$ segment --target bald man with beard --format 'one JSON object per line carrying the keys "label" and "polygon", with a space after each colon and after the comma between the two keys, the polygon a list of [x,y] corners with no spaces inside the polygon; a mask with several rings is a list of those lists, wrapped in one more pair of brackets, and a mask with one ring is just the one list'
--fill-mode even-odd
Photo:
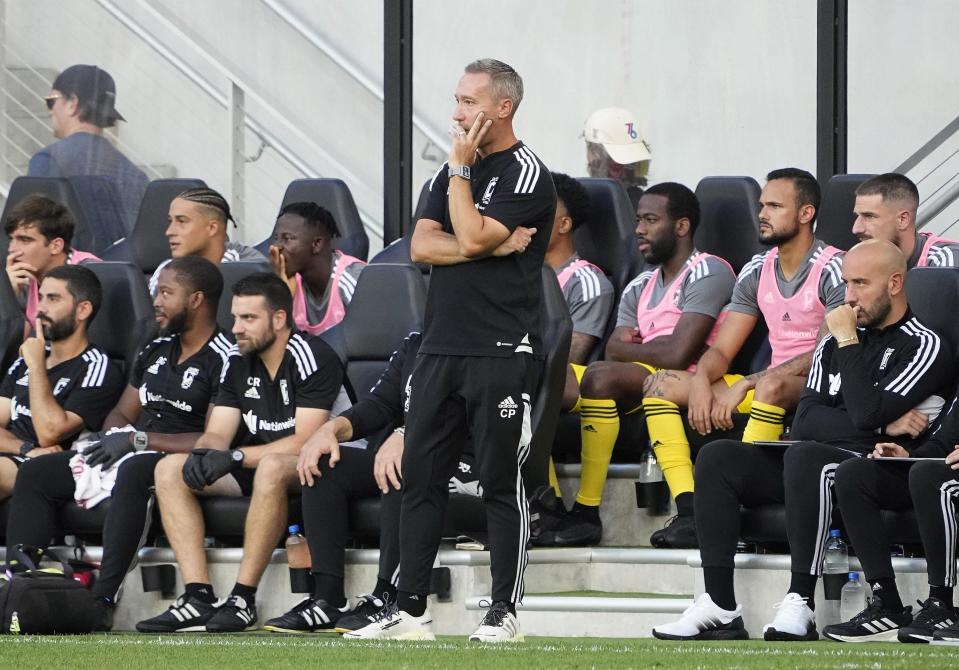
{"label": "bald man with beard", "polygon": [[[876,442],[894,443],[907,447],[920,443],[932,418],[916,407],[937,404],[951,395],[953,356],[946,342],[913,315],[907,303],[905,288],[906,258],[893,243],[875,238],[856,245],[843,258],[842,278],[846,288],[845,304],[825,315],[829,332],[817,346],[792,428],[793,444],[777,447],[721,439],[703,447],[695,469],[697,530],[706,590],[678,621],[653,628],[653,635],[661,639],[748,639],[733,588],[735,551],[740,534],[740,507],[785,502],[792,576],[788,591],[773,622],[764,627],[765,640],[818,640],[814,610],[815,585],[822,570],[834,504],[833,479],[838,463],[873,452]],[[901,608],[888,616],[896,627],[911,621],[910,610]]]}

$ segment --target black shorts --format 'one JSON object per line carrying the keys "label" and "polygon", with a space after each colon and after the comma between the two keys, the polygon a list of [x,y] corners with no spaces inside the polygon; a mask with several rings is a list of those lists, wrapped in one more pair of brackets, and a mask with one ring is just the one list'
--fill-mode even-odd
{"label": "black shorts", "polygon": [[232,473],[232,475],[240,487],[242,495],[248,497],[252,495],[253,489],[253,481],[257,470],[248,468],[242,468]]}
{"label": "black shorts", "polygon": [[0,453],[0,457],[8,459],[14,463],[18,469],[29,459],[25,457],[18,454],[8,453]]}

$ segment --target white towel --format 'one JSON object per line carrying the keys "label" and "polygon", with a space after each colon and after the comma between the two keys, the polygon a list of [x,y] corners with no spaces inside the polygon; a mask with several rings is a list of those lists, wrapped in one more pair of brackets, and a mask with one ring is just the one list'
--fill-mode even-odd
{"label": "white towel", "polygon": [[[75,482],[75,490],[74,497],[78,506],[87,509],[91,509],[110,496],[114,487],[119,465],[137,453],[135,452],[126,455],[120,459],[111,467],[105,471],[98,465],[92,468],[88,466],[83,453],[99,443],[86,440],[75,443],[74,448],[78,453],[71,458],[69,462]],[[130,425],[111,429],[104,434],[111,434],[117,432],[131,432],[135,429]]]}

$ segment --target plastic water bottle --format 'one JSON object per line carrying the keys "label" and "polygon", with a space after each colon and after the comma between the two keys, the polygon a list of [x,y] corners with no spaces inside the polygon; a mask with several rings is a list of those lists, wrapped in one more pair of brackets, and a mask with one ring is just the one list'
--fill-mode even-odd
{"label": "plastic water bottle", "polygon": [[660,516],[669,512],[669,497],[668,488],[665,483],[663,474],[652,448],[647,448],[641,460],[638,484],[638,505],[645,508],[650,516]]}
{"label": "plastic water bottle", "polygon": [[848,580],[842,589],[841,593],[840,616],[842,622],[848,621],[864,610],[866,597],[865,587],[859,577],[859,573],[851,571],[848,575]]}
{"label": "plastic water bottle", "polygon": [[291,569],[307,569],[311,567],[311,560],[308,543],[301,532],[301,528],[297,523],[288,527],[289,535],[285,543],[288,564]]}
{"label": "plastic water bottle", "polygon": [[830,531],[830,536],[826,546],[823,576],[823,583],[825,599],[825,610],[823,614],[821,623],[827,625],[840,622],[840,604],[842,588],[849,576],[849,562],[847,545],[842,539],[840,531],[835,529]]}

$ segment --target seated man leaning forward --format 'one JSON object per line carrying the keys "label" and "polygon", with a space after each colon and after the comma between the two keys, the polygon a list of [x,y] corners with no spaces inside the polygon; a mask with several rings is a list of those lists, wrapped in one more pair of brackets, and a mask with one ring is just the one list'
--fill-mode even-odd
{"label": "seated man leaning forward", "polygon": [[763,628],[766,641],[818,640],[814,609],[815,586],[822,572],[834,505],[833,480],[839,464],[872,452],[877,441],[913,446],[929,426],[926,415],[912,410],[941,401],[953,386],[952,355],[946,342],[914,316],[907,303],[904,283],[907,259],[890,241],[872,240],[858,244],[846,254],[842,268],[847,302],[825,316],[829,332],[817,346],[793,426],[794,444],[721,440],[709,443],[700,452],[696,466],[696,516],[705,590],[677,621],[653,628],[654,636],[661,639],[747,639],[734,589],[734,560],[740,533],[741,507],[785,502],[787,539],[791,552],[791,582],[772,622]]}
{"label": "seated man leaning forward", "polygon": [[[292,297],[284,282],[272,273],[255,273],[234,284],[232,310],[237,347],[228,360],[207,426],[191,454],[170,454],[159,462],[155,472],[156,487],[165,533],[177,557],[186,591],[164,613],[136,624],[140,632],[168,632],[181,631],[238,632],[256,624],[255,598],[257,586],[284,528],[287,516],[287,493],[300,491],[296,467],[299,450],[307,438],[329,419],[350,406],[342,365],[333,350],[317,337],[305,337],[292,329]],[[236,583],[229,597],[216,606],[203,543],[205,529],[198,495],[236,496],[253,494],[245,524],[243,555]]]}
{"label": "seated man leaning forward", "polygon": [[[735,428],[731,415],[736,412],[750,415],[742,436],[744,442],[779,439],[787,412],[797,406],[816,341],[824,332],[823,315],[844,302],[839,266],[842,252],[815,238],[813,229],[820,201],[820,189],[813,175],[801,169],[785,168],[770,172],[760,195],[759,242],[775,247],[754,257],[741,269],[724,321],[710,348],[703,354],[694,373],[682,370],[662,370],[645,383],[643,405],[651,442],[677,506],[678,515],[649,538],[652,546],[680,548],[696,546],[692,461],[690,449],[679,408],[688,407],[689,426],[702,435]],[[761,317],[765,322],[772,352],[770,365],[766,369],[746,376],[726,374]]]}
{"label": "seated man leaning forward", "polygon": [[87,331],[101,304],[102,288],[93,271],[81,266],[64,265],[48,271],[40,286],[36,320],[37,332],[20,346],[20,356],[9,369],[0,387],[0,501],[13,493],[19,467],[28,460],[68,449],[84,430],[99,430],[104,419],[122,391],[123,381],[119,366],[110,361],[106,351],[89,342]]}
{"label": "seated man leaning forward", "polygon": [[642,410],[644,381],[659,368],[694,368],[699,355],[715,338],[719,325],[718,317],[728,301],[736,280],[730,265],[719,257],[696,250],[692,241],[700,219],[699,201],[689,187],[668,181],[649,188],[639,201],[636,232],[640,252],[648,263],[659,267],[640,274],[626,286],[618,310],[616,326],[606,346],[606,360],[585,366],[570,364],[567,376],[567,394],[576,399],[570,411],[581,413],[582,471],[579,489],[572,509],[565,516],[540,508],[534,542],[539,545],[585,545],[598,543],[602,535],[599,507],[614,446],[619,435],[620,417]]}

